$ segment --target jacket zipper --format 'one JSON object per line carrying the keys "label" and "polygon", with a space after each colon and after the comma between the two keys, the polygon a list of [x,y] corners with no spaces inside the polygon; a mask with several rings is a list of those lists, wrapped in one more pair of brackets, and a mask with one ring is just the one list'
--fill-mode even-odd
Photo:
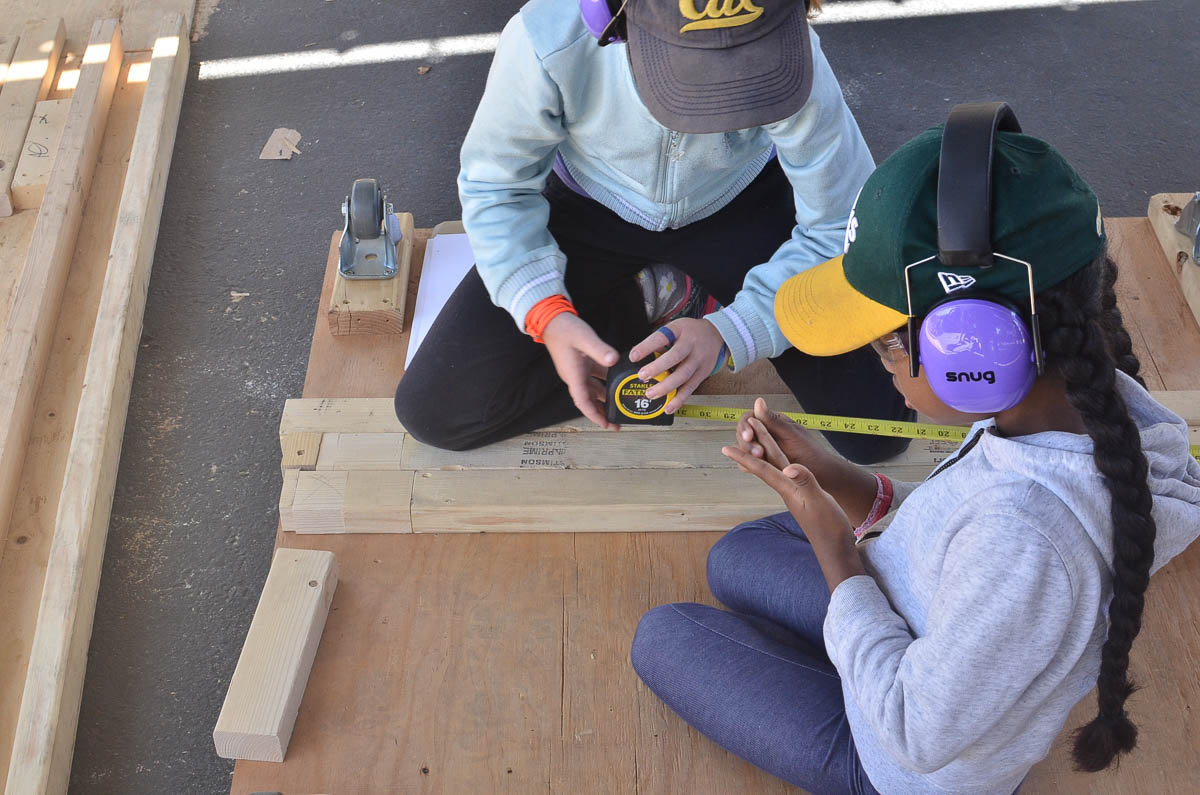
{"label": "jacket zipper", "polygon": [[961,446],[957,454],[951,458],[945,461],[928,476],[927,480],[931,479],[947,469],[951,466],[964,458],[978,443],[983,435],[988,429],[986,427],[980,429],[973,435],[971,439]]}
{"label": "jacket zipper", "polygon": [[[668,134],[664,140],[666,148],[660,148],[660,161],[658,173],[660,182],[658,187],[656,200],[659,205],[667,204],[666,197],[672,171],[673,159],[679,135],[676,131],[668,130]],[[666,229],[670,224],[672,212],[667,217],[659,220],[659,231]]]}

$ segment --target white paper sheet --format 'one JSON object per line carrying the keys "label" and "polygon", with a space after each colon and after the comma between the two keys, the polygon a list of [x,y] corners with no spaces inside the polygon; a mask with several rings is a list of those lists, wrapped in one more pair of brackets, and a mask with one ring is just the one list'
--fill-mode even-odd
{"label": "white paper sheet", "polygon": [[475,259],[466,234],[443,234],[433,237],[427,244],[417,295],[405,365],[406,369],[433,323],[453,292],[474,264]]}

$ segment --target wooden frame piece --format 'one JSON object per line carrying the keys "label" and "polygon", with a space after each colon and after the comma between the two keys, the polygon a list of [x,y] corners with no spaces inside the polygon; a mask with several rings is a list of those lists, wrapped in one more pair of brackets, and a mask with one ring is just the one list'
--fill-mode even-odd
{"label": "wooden frame piece", "polygon": [[30,431],[34,401],[44,371],[80,223],[83,197],[87,194],[124,54],[117,20],[101,20],[94,24],[52,174],[36,221],[0,345],[0,522],[6,527],[11,515],[14,497]]}
{"label": "wooden frame piece", "polygon": [[[66,466],[10,766],[7,785],[10,792],[66,791],[104,548],[147,289],[188,62],[189,36],[180,14],[166,16],[155,45],[120,202],[85,375],[86,388],[80,402]],[[75,101],[82,109],[95,94],[96,112],[107,109],[123,54],[118,24],[111,20],[97,23],[89,50],[103,42],[110,48],[106,54],[86,56]],[[60,194],[52,200],[50,190],[61,191],[60,171],[81,148],[70,139],[83,129],[74,103],[42,213],[51,212],[63,202]],[[83,179],[70,196],[77,224],[79,191],[86,192],[89,174],[78,164],[72,170]],[[91,135],[97,127],[93,122],[85,130]]]}
{"label": "wooden frame piece", "polygon": [[52,20],[31,22],[21,32],[11,62],[8,66],[0,93],[0,217],[13,215],[14,208],[9,191],[37,102],[45,99],[51,88],[65,38],[65,28],[62,18]]}
{"label": "wooden frame piece", "polygon": [[337,583],[337,564],[333,552],[315,550],[279,549],[275,555],[213,733],[216,753],[223,758],[283,762]]}
{"label": "wooden frame piece", "polygon": [[1189,202],[1194,194],[1156,194],[1151,197],[1147,214],[1154,232],[1173,271],[1180,282],[1184,297],[1197,323],[1200,324],[1200,264],[1193,259],[1190,241],[1175,228],[1183,207]]}
{"label": "wooden frame piece", "polygon": [[16,210],[39,209],[48,182],[71,102],[70,98],[39,101],[36,105],[20,155],[10,189],[12,206]]}
{"label": "wooden frame piece", "polygon": [[396,213],[403,236],[397,246],[398,271],[393,278],[378,280],[348,280],[336,275],[327,315],[331,333],[335,336],[354,334],[403,334],[414,238],[414,220],[411,213]]}
{"label": "wooden frame piece", "polygon": [[[700,420],[680,421],[678,427],[641,426],[638,433],[617,435],[585,432],[596,427],[569,423],[469,451],[447,451],[426,446],[400,430],[387,399],[289,400],[281,424],[283,449],[305,448],[304,461],[286,461],[279,507],[282,530],[303,533],[720,531],[780,508],[775,492],[743,474],[719,450],[731,438],[728,424]],[[905,481],[920,481],[958,448],[959,444],[916,439],[902,455],[869,468]],[[1189,444],[1200,445],[1200,392],[1155,392],[1155,397],[1189,422]],[[751,402],[752,396],[705,396],[718,406]],[[775,397],[773,404],[786,405],[790,399]],[[314,463],[311,458],[313,446],[320,447]]]}

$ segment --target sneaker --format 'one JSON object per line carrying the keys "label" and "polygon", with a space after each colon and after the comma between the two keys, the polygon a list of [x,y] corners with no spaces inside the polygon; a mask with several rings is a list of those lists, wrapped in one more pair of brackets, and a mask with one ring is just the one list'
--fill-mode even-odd
{"label": "sneaker", "polygon": [[695,280],[672,266],[665,264],[656,264],[637,272],[636,278],[642,291],[646,316],[652,325],[661,326],[680,318],[701,318],[720,309],[722,305]]}

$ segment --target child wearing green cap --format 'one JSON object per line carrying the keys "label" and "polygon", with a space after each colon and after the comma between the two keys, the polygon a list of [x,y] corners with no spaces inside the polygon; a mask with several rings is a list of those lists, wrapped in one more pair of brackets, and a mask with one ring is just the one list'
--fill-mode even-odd
{"label": "child wearing green cap", "polygon": [[[939,423],[973,426],[959,451],[920,484],[894,482],[855,467],[816,444],[810,433],[758,403],[741,421],[726,455],[781,494],[788,511],[740,526],[718,541],[708,556],[708,585],[727,611],[696,604],[664,604],[643,616],[632,646],[632,664],[651,690],[698,730],[759,767],[815,793],[1012,793],[1049,749],[1073,706],[1097,684],[1098,715],[1074,735],[1074,757],[1081,770],[1101,771],[1136,746],[1137,730],[1127,710],[1129,649],[1138,633],[1148,578],[1200,535],[1200,465],[1189,453],[1187,424],[1146,393],[1114,296],[1115,276],[1095,195],[1051,146],[1003,124],[987,138],[983,173],[949,173],[953,117],[945,132],[937,127],[903,146],[870,176],[857,201],[845,255],[785,282],[774,303],[781,328],[797,349],[827,356],[871,342],[907,403]],[[963,188],[985,198],[985,260],[960,261],[944,198]],[[1018,370],[1020,383],[1004,385],[1008,366]]]}

